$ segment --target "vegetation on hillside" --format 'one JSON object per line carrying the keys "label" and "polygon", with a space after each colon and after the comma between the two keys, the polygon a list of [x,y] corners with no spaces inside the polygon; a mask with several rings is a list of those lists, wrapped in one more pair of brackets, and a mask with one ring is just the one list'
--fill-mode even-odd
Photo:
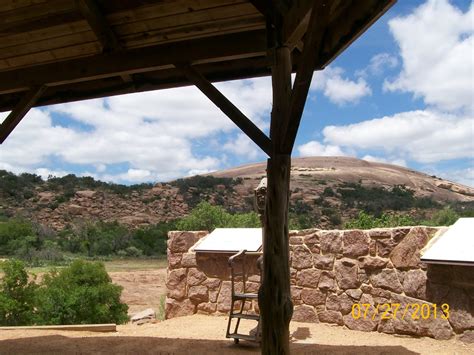
{"label": "vegetation on hillside", "polygon": [[218,193],[215,197],[217,205],[224,205],[224,196],[226,192],[228,193],[232,191],[234,186],[242,182],[241,178],[236,179],[223,177],[223,178],[211,176],[203,176],[197,175],[183,179],[178,179],[170,183],[174,186],[178,187],[179,191],[183,196],[186,203],[192,208],[196,207],[200,202],[209,198],[211,194]]}
{"label": "vegetation on hillside", "polygon": [[360,184],[345,183],[343,186],[338,188],[337,192],[341,197],[343,203],[346,207],[359,209],[377,216],[381,216],[385,210],[401,211],[413,208],[418,208],[422,209],[431,208],[436,208],[440,207],[439,203],[429,198],[423,197],[416,197],[413,191],[402,185],[396,185],[390,189],[386,189],[382,187],[365,187]]}
{"label": "vegetation on hillside", "polygon": [[41,191],[53,191],[58,193],[57,203],[65,202],[74,196],[75,191],[89,189],[107,191],[123,196],[127,195],[134,191],[139,191],[149,189],[153,186],[146,183],[142,184],[126,185],[103,182],[95,179],[89,176],[83,177],[78,177],[73,174],[69,174],[62,177],[56,177],[50,176],[47,180],[43,180],[39,175],[27,173],[16,175],[10,172],[4,170],[0,170],[0,197],[11,198],[18,203],[33,197],[36,190]]}

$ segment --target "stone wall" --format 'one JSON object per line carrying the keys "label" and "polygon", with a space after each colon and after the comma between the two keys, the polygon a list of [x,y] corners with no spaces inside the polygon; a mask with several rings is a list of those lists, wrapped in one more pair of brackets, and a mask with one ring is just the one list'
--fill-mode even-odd
{"label": "stone wall", "polygon": [[[431,337],[441,339],[447,339],[459,334],[465,338],[474,338],[474,268],[464,266],[427,265],[420,262],[420,251],[438,229],[427,227],[404,227],[389,229],[326,231],[314,229],[290,232],[291,268],[291,279],[294,308],[293,321],[330,323],[358,330]],[[226,254],[196,254],[188,251],[207,232],[169,232],[168,255],[169,265],[167,281],[166,318],[198,313],[227,315],[230,307],[230,290],[229,271]],[[247,285],[248,291],[256,292],[260,284],[255,257],[247,260],[251,271]],[[258,304],[248,304],[247,310],[252,313],[258,312]],[[449,304],[449,319],[441,309],[442,304]],[[424,303],[424,318],[419,312]],[[369,310],[364,318],[365,307]],[[394,309],[400,304],[397,314]],[[361,314],[357,313],[360,304]],[[434,304],[437,308],[434,316]],[[430,315],[426,317],[429,307]]]}

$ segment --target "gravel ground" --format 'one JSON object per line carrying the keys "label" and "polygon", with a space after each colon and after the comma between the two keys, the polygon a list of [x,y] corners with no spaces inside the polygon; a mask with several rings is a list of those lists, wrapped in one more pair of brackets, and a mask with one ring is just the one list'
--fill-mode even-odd
{"label": "gravel ground", "polygon": [[[236,354],[259,353],[259,346],[243,341],[238,345],[234,345],[233,341],[225,338],[227,318],[198,315],[193,316],[177,318],[154,324],[118,326],[117,333],[100,333],[69,331],[23,330],[9,330],[0,332],[0,354],[31,354],[46,353],[69,354],[73,353],[134,354]],[[474,344],[468,345],[456,340],[442,341],[429,338],[416,338],[396,336],[378,333],[365,333],[328,325],[291,322],[291,348],[293,354],[430,354],[474,354]]]}

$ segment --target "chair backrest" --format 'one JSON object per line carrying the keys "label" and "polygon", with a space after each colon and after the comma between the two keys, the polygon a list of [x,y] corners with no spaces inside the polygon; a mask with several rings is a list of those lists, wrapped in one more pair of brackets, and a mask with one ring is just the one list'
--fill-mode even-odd
{"label": "chair backrest", "polygon": [[[237,276],[242,278],[242,293],[246,293],[246,277],[247,273],[246,266],[246,250],[242,250],[230,257],[228,262],[231,269],[231,287],[232,295],[235,294],[235,285]],[[240,263],[240,273],[236,269]]]}

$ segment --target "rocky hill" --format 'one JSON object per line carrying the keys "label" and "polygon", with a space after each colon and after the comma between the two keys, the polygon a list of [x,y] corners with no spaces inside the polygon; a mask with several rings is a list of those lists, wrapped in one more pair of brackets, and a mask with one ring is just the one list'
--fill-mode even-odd
{"label": "rocky hill", "polygon": [[[27,174],[16,176],[5,171],[0,171],[0,215],[11,216],[25,216],[57,230],[77,220],[93,220],[116,221],[131,226],[139,226],[177,219],[186,215],[195,205],[204,200],[220,205],[233,212],[252,211],[254,189],[265,175],[265,163],[258,163],[212,173],[205,176],[197,176],[164,183],[127,186],[103,183],[88,177],[79,179],[73,175],[43,181],[38,176]],[[413,215],[427,216],[448,203],[459,209],[474,209],[474,189],[469,187],[394,165],[374,163],[352,158],[340,157],[293,158],[291,174],[291,213],[311,225],[323,227],[334,227],[353,217],[362,209],[372,213],[399,211]]]}

